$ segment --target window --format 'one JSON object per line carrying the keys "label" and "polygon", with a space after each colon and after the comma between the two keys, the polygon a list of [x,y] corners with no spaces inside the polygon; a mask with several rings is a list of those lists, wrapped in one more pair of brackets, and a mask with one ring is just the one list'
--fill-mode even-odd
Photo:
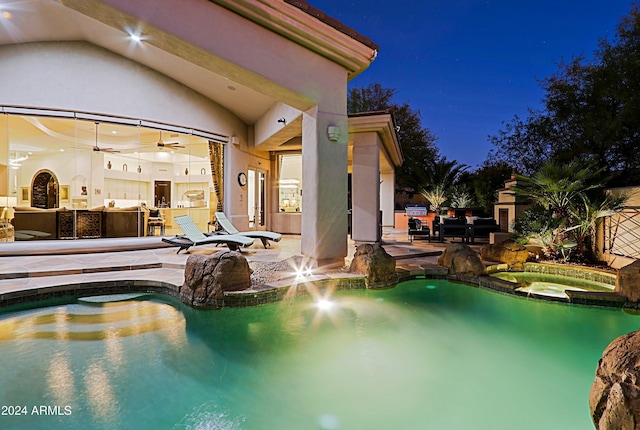
{"label": "window", "polygon": [[283,154],[279,156],[279,178],[278,182],[279,194],[279,212],[302,212],[302,154]]}
{"label": "window", "polygon": [[[9,114],[0,116],[0,198],[4,196],[10,203],[0,207],[0,213],[6,206],[8,215],[19,234],[5,235],[7,240],[34,240],[42,238],[110,237],[146,235],[147,231],[134,223],[118,221],[118,210],[105,211],[105,218],[93,213],[83,217],[82,226],[91,214],[99,220],[87,222],[94,230],[80,230],[80,213],[93,208],[95,213],[104,208],[160,207],[185,208],[201,230],[207,230],[211,208],[221,209],[222,194],[211,192],[222,190],[222,143],[167,125],[167,129],[145,127],[141,122],[120,118],[100,117],[100,121],[75,118],[70,112],[56,111],[60,116],[46,116]],[[30,210],[30,207],[49,210],[54,213],[53,217]],[[37,230],[33,228],[35,215],[46,219]],[[127,224],[126,232],[109,227]]]}

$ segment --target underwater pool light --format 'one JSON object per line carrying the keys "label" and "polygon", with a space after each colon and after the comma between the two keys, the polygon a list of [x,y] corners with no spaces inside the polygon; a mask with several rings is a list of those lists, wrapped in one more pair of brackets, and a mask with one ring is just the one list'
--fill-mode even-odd
{"label": "underwater pool light", "polygon": [[316,303],[316,305],[319,309],[324,311],[328,311],[333,307],[334,303],[329,300],[325,299],[319,299]]}

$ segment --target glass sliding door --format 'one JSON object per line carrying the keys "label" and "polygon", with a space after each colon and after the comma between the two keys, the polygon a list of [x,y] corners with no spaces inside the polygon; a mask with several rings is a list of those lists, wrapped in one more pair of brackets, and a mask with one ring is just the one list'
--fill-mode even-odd
{"label": "glass sliding door", "polygon": [[[67,112],[61,112],[59,117],[39,115],[35,111],[33,115],[7,114],[0,117],[0,201],[3,214],[1,241],[131,237],[159,234],[159,230],[149,228],[148,221],[151,211],[165,220],[166,234],[181,234],[180,229],[171,222],[175,216],[190,215],[202,231],[207,231],[213,208],[220,207],[221,193],[212,191],[215,184],[221,189],[222,177],[213,183],[209,140],[192,132],[160,129],[161,124],[150,127],[143,126],[141,121],[107,117],[96,119],[78,118]],[[217,156],[221,158],[221,143],[213,143]],[[221,175],[222,165],[220,160],[215,173]],[[158,184],[164,184],[163,193],[159,192]]]}

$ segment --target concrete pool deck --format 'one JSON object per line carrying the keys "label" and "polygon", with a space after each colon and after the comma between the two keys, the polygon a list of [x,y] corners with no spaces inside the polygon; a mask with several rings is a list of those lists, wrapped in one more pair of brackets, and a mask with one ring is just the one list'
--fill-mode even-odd
{"label": "concrete pool deck", "polygon": [[[0,305],[7,299],[21,295],[37,295],[38,291],[50,291],[57,287],[85,284],[89,287],[104,283],[146,282],[177,289],[184,282],[184,267],[190,253],[209,254],[228,248],[211,246],[192,247],[189,253],[176,254],[177,248],[167,246],[157,237],[109,239],[95,239],[60,241],[31,241],[0,244]],[[383,245],[386,251],[397,259],[397,269],[414,273],[430,271],[438,273],[443,270],[437,266],[438,255],[447,246],[447,242],[409,241],[405,230],[385,229],[383,236]],[[244,248],[243,252],[250,265],[255,262],[267,263],[281,261],[300,254],[300,236],[285,235],[281,241],[266,250],[258,243],[249,248]],[[291,274],[278,282],[269,284],[277,287],[291,284]],[[355,244],[349,240],[347,265],[355,252]],[[341,273],[332,277],[348,278],[357,276],[347,273]],[[313,278],[321,279],[325,274],[320,270]]]}
{"label": "concrete pool deck", "polygon": [[[206,246],[192,247],[189,253],[176,254],[177,248],[168,246],[157,237],[55,241],[35,241],[12,243],[0,243],[0,308],[45,300],[122,293],[142,292],[159,293],[178,298],[179,287],[184,283],[184,269],[189,254],[212,254],[227,247]],[[626,299],[620,294],[584,291],[569,291],[566,298],[556,297],[518,291],[519,284],[484,275],[472,280],[448,275],[446,269],[437,265],[438,256],[451,243],[421,240],[410,242],[404,229],[385,229],[383,233],[383,246],[388,253],[396,258],[396,271],[400,281],[418,278],[445,278],[522,297],[592,306],[621,307],[626,306]],[[253,285],[250,289],[225,293],[225,306],[252,306],[279,301],[300,294],[308,293],[311,285],[316,289],[366,289],[364,276],[341,270],[316,270],[312,276],[297,278],[293,270],[284,272],[262,285]],[[281,241],[264,250],[260,243],[242,250],[253,270],[267,263],[280,262],[300,255],[300,236],[285,235]],[[355,252],[355,244],[349,240],[347,266]],[[483,242],[469,245],[477,251]]]}

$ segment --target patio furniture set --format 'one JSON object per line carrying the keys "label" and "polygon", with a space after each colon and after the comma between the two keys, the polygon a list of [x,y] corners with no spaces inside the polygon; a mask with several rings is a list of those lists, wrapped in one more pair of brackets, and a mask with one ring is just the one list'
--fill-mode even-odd
{"label": "patio furniture set", "polygon": [[437,238],[441,243],[447,238],[460,238],[463,243],[475,243],[476,238],[488,238],[490,233],[499,231],[499,227],[494,218],[466,217],[442,217],[438,216],[433,220],[431,228],[419,219],[411,217],[408,221],[408,236],[411,243],[415,239],[426,239],[430,241]]}
{"label": "patio furniture set", "polygon": [[232,250],[241,251],[241,247],[248,247],[254,244],[254,239],[260,239],[265,249],[269,246],[271,241],[278,242],[282,239],[282,235],[278,233],[266,231],[238,231],[222,212],[215,212],[216,221],[222,230],[209,233],[203,233],[188,215],[174,217],[175,221],[182,230],[183,234],[168,238],[162,238],[163,242],[179,247],[177,253],[183,250],[187,250],[193,246],[212,244],[219,245],[223,244]]}

